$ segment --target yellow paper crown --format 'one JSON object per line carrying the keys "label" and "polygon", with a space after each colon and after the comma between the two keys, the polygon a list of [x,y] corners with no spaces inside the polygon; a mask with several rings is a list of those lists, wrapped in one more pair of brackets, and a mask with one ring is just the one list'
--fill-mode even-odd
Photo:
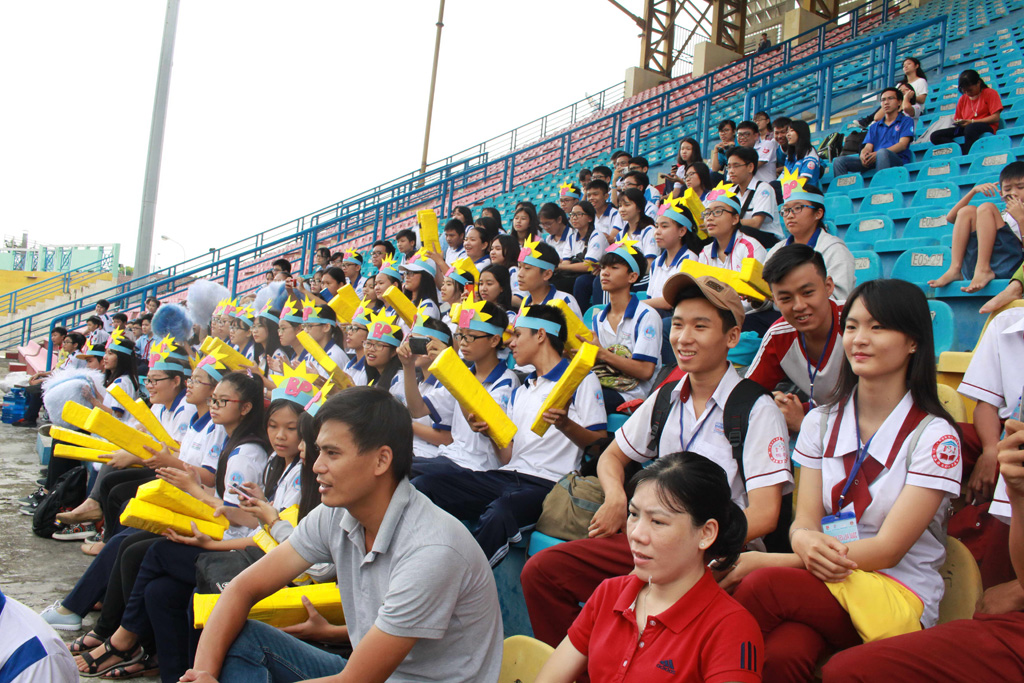
{"label": "yellow paper crown", "polygon": [[709,192],[705,199],[705,202],[717,201],[723,197],[732,198],[736,197],[733,184],[720,181],[720,183],[713,189]]}
{"label": "yellow paper crown", "polygon": [[317,306],[314,300],[310,296],[306,295],[302,303],[302,315],[304,319],[311,317],[319,317],[321,308]]}
{"label": "yellow paper crown", "polygon": [[395,258],[393,254],[388,254],[383,257],[382,262],[381,269],[388,268],[395,270],[397,269]]}
{"label": "yellow paper crown", "polygon": [[783,172],[781,179],[781,184],[784,201],[788,200],[791,194],[795,191],[802,190],[808,178],[801,177],[798,170],[791,171],[787,167]]}
{"label": "yellow paper crown", "polygon": [[609,246],[607,249],[608,252],[614,252],[624,248],[629,254],[637,254],[638,252],[634,245],[638,244],[639,240],[633,239],[628,236],[624,236],[622,239]]}
{"label": "yellow paper crown", "polygon": [[298,303],[293,297],[289,297],[286,301],[282,308],[282,316],[288,315],[295,316],[299,313]]}
{"label": "yellow paper crown", "polygon": [[386,308],[382,308],[376,312],[371,312],[369,319],[371,324],[379,324],[389,326],[394,326],[397,319],[397,315],[387,315]]}
{"label": "yellow paper crown", "polygon": [[689,208],[687,205],[687,192],[691,195],[695,194],[692,188],[687,188],[685,193],[677,197],[670,196],[664,197],[662,203],[670,208],[681,213],[682,208]]}
{"label": "yellow paper crown", "polygon": [[121,329],[114,329],[110,335],[106,348],[109,349],[113,346],[123,346],[123,342],[125,341],[125,332]]}
{"label": "yellow paper crown", "polygon": [[[540,243],[540,238],[533,238],[529,235],[526,236],[520,255],[520,261],[527,255],[537,258],[541,257],[541,254],[537,247]],[[527,254],[527,249],[530,252]]]}
{"label": "yellow paper crown", "polygon": [[169,335],[165,335],[162,339],[151,347],[150,352],[151,359],[154,356],[159,356],[159,361],[165,361],[172,352],[177,348],[174,339]]}
{"label": "yellow paper crown", "polygon": [[286,385],[293,380],[298,380],[299,383],[308,383],[311,387],[319,379],[319,375],[315,373],[309,373],[305,371],[305,363],[300,363],[297,368],[293,368],[287,363],[282,363],[282,374],[271,374],[269,378],[279,388]]}

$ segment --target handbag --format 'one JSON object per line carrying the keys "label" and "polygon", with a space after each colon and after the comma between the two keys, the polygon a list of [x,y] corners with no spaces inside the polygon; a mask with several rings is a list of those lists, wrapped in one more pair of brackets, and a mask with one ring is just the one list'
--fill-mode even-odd
{"label": "handbag", "polygon": [[563,476],[547,495],[544,500],[541,513],[536,526],[536,530],[546,535],[563,540],[578,540],[587,537],[590,523],[594,515],[604,501],[604,492],[596,476],[585,476],[575,472]]}

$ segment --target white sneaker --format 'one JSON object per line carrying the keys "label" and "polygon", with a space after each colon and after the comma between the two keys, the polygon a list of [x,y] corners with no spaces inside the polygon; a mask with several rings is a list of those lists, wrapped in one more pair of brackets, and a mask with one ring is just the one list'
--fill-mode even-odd
{"label": "white sneaker", "polygon": [[56,609],[62,605],[59,600],[52,605],[45,609],[40,615],[53,629],[64,631],[76,631],[81,630],[82,624],[82,618],[76,614],[62,615]]}

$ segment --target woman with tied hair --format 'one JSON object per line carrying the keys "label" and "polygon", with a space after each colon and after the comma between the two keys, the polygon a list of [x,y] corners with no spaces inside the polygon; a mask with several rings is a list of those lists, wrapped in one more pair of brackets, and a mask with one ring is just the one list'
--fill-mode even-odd
{"label": "woman with tied hair", "polygon": [[733,565],[740,553],[747,533],[746,515],[733,501],[725,472],[714,462],[690,451],[660,457],[632,478],[626,531],[636,566],[631,574],[606,580],[597,589],[535,680],[539,683],[570,683],[586,672],[593,681],[616,680],[646,682],[664,672],[674,680],[761,682],[762,636],[755,620],[715,582],[711,569]]}
{"label": "woman with tied hair", "polygon": [[968,154],[975,141],[983,135],[998,132],[1003,104],[998,93],[987,85],[976,70],[969,69],[962,72],[959,77],[958,89],[961,94],[955,109],[953,127],[937,130],[931,136],[931,144],[938,145],[952,143],[954,138],[961,135],[965,138],[961,146],[964,155]]}

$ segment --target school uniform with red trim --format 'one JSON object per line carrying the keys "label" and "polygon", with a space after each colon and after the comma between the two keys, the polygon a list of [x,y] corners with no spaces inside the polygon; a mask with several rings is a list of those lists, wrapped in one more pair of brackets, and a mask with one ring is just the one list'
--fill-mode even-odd
{"label": "school uniform with red trim", "polygon": [[733,234],[726,248],[722,251],[719,247],[718,241],[713,239],[711,243],[703,248],[698,258],[699,263],[728,269],[737,272],[741,271],[743,258],[753,258],[760,262],[764,263],[767,252],[760,243],[737,230]]}
{"label": "school uniform with red trim", "polygon": [[1012,308],[998,314],[989,324],[982,337],[958,388],[958,392],[976,401],[984,402],[996,407],[1002,420],[1013,417],[1021,400],[1021,391],[1024,386],[1024,365],[1021,361],[1024,356],[1024,308]]}
{"label": "school uniform with red trim", "polygon": [[696,584],[672,606],[659,614],[650,616],[641,635],[636,622],[635,605],[639,592],[647,584],[639,578],[631,575],[607,579],[599,586],[569,630],[568,637],[574,648],[587,657],[587,671],[592,681],[647,683],[651,681],[663,681],[703,683],[759,683],[762,679],[763,642],[760,629],[753,617],[717,585],[708,570]]}

